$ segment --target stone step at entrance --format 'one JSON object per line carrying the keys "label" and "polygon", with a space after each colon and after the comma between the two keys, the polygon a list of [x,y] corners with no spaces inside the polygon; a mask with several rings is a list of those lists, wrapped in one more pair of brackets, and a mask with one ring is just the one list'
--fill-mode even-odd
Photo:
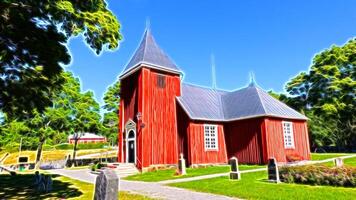
{"label": "stone step at entrance", "polygon": [[139,173],[139,171],[133,163],[113,163],[111,164],[117,167],[114,169],[118,176],[122,178],[123,177],[125,177]]}

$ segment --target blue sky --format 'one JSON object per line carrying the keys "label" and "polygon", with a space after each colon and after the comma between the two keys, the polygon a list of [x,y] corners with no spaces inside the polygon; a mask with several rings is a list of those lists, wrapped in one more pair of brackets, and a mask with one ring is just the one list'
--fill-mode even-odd
{"label": "blue sky", "polygon": [[184,81],[205,86],[212,86],[210,55],[215,54],[217,87],[223,89],[231,90],[245,86],[249,80],[249,72],[253,71],[258,85],[267,90],[272,89],[278,92],[283,92],[284,84],[301,71],[308,70],[312,57],[317,53],[333,44],[342,45],[350,38],[356,36],[356,0],[303,0],[296,1],[274,0],[265,1],[249,0],[222,0],[218,1],[206,0],[173,0],[169,1],[157,0],[108,0],[109,7],[118,18],[122,26],[121,31],[124,37],[118,49],[112,52],[104,52],[99,58],[86,46],[80,37],[71,39],[68,46],[72,55],[72,63],[65,68],[81,78],[83,90],[93,90],[100,103],[107,86],[115,81],[136,49],[142,37],[145,27],[146,18],[150,19],[151,29],[156,41],[161,47],[176,63],[185,73]]}

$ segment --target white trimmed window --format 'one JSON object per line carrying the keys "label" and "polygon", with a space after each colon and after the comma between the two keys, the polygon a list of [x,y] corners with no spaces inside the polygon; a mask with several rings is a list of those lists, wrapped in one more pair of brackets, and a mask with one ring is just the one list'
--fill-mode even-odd
{"label": "white trimmed window", "polygon": [[284,121],[285,122],[282,122],[283,133],[284,137],[284,147],[287,148],[294,148],[294,137],[293,128],[293,124],[292,122],[288,122]]}
{"label": "white trimmed window", "polygon": [[204,138],[205,150],[218,150],[218,134],[217,125],[206,125],[208,124],[204,125]]}

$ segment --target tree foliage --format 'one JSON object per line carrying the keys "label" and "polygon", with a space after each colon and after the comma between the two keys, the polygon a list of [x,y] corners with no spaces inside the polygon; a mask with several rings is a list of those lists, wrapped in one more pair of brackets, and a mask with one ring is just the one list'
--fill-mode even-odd
{"label": "tree foliage", "polygon": [[113,85],[109,86],[104,96],[104,105],[101,107],[105,110],[103,121],[103,131],[102,131],[109,140],[112,143],[117,144],[118,129],[119,117],[120,94],[120,82],[118,81],[113,84]]}
{"label": "tree foliage", "polygon": [[286,86],[286,89],[290,96],[285,99],[285,102],[298,110],[304,110],[310,120],[309,124],[310,130],[314,144],[318,146],[329,145],[334,145],[342,148],[351,149],[355,149],[356,145],[356,129],[355,131],[356,122],[355,118],[356,108],[356,38],[349,41],[344,46],[333,46],[316,55],[308,72],[302,72],[288,82]]}
{"label": "tree foliage", "polygon": [[49,144],[57,144],[61,142],[66,142],[68,135],[77,132],[99,132],[102,128],[99,103],[95,100],[93,92],[90,91],[82,92],[79,79],[74,77],[70,72],[62,72],[61,75],[64,81],[63,85],[60,90],[56,90],[52,95],[52,105],[45,108],[43,112],[33,109],[31,117],[19,120],[6,118],[4,125],[0,128],[2,136],[0,142],[0,147],[6,148],[6,144],[10,144],[10,143],[18,145],[21,137],[31,142],[30,146],[25,145],[25,149],[32,149],[37,148],[37,162],[40,159],[43,145],[46,141]]}
{"label": "tree foliage", "polygon": [[75,36],[82,34],[88,46],[98,54],[104,49],[113,49],[118,46],[118,42],[122,37],[119,31],[120,25],[117,19],[108,9],[105,0],[20,0],[1,0],[0,6],[0,109],[9,116],[17,117],[21,117],[35,109],[41,112],[52,103],[52,98],[53,90],[58,89],[63,81],[60,75],[62,69],[61,65],[69,63],[71,59],[66,44],[69,38]]}

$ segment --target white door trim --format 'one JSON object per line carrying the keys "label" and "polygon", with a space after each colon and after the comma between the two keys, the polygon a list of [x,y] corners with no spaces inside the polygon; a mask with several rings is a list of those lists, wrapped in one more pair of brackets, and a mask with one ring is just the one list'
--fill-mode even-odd
{"label": "white door trim", "polygon": [[[130,119],[126,124],[125,126],[126,140],[126,160],[125,158],[126,163],[129,163],[128,159],[129,153],[129,142],[132,141],[134,142],[134,164],[136,164],[137,157],[136,156],[136,123],[134,122]],[[129,134],[132,130],[134,134],[134,137],[132,138],[128,138]]]}

